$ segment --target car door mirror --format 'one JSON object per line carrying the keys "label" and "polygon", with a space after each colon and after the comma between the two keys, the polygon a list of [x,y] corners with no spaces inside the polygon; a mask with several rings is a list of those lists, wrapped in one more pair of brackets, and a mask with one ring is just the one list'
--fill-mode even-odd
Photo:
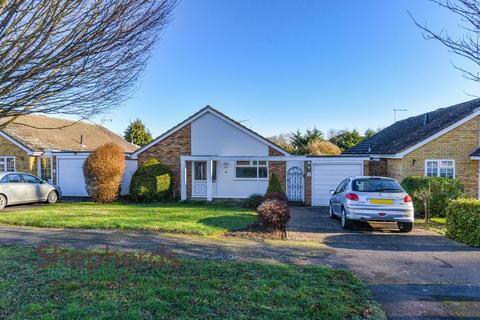
{"label": "car door mirror", "polygon": [[330,194],[333,195],[335,194],[335,190],[330,190]]}

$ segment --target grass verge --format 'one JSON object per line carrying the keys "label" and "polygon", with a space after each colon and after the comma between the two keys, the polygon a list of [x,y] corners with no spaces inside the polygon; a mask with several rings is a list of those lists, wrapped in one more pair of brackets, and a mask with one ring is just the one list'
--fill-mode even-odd
{"label": "grass verge", "polygon": [[126,204],[120,203],[108,204],[84,203],[62,203],[38,207],[28,210],[0,214],[0,223],[27,226],[59,228],[108,229],[150,230],[205,235],[218,235],[230,230],[240,229],[255,221],[255,213],[246,209],[226,207],[214,204],[153,203],[145,204]]}
{"label": "grass verge", "polygon": [[209,261],[189,259],[179,259],[175,268],[168,263],[159,269],[147,265],[125,268],[102,267],[89,273],[85,270],[73,270],[62,266],[40,269],[41,260],[32,249],[16,247],[0,246],[0,318],[21,319],[172,319],[231,319],[248,318],[271,319],[386,319],[384,313],[372,299],[370,291],[350,272],[319,267],[225,261]]}

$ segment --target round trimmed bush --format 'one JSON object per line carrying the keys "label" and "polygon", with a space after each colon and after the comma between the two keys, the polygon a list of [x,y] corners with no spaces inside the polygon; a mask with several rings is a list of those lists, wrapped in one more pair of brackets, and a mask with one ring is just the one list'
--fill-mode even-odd
{"label": "round trimmed bush", "polygon": [[137,169],[132,178],[129,191],[131,199],[137,202],[147,202],[167,200],[172,199],[173,181],[173,173],[168,167],[162,164],[157,159],[152,159],[145,162],[142,166]]}
{"label": "round trimmed bush", "polygon": [[284,229],[289,220],[290,216],[289,212],[289,208],[286,202],[277,200],[265,200],[257,209],[256,211],[258,215],[259,222],[263,225],[268,228],[279,229]]}
{"label": "round trimmed bush", "polygon": [[118,199],[120,188],[125,166],[125,156],[122,149],[118,144],[113,143],[109,143],[95,149],[84,162],[83,169],[87,193],[89,194],[94,202],[105,203],[115,202]]}

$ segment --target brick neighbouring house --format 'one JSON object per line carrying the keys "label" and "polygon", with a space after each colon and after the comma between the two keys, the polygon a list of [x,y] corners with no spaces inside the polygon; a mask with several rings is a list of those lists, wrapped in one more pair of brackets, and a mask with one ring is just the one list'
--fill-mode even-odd
{"label": "brick neighbouring house", "polygon": [[[64,196],[89,196],[86,192],[83,174],[83,162],[92,151],[103,144],[112,142],[121,146],[128,160],[130,153],[138,149],[138,147],[126,141],[121,137],[99,125],[82,121],[76,121],[39,115],[25,115],[7,124],[0,131],[0,171],[14,171],[31,173],[60,187]],[[136,161],[127,160],[128,179],[124,179],[122,188],[124,194],[127,190],[131,175],[136,167]]]}
{"label": "brick neighbouring house", "polygon": [[267,188],[270,175],[274,173],[278,176],[282,186],[290,200],[304,202],[308,205],[328,205],[330,190],[335,188],[344,178],[354,175],[363,175],[365,157],[349,156],[297,157],[290,154],[277,145],[208,105],[131,155],[138,160],[139,167],[149,159],[156,158],[169,167],[174,172],[174,196],[183,199],[197,198],[209,200],[231,198],[245,198],[253,194],[264,194]]}
{"label": "brick neighbouring house", "polygon": [[397,122],[356,146],[345,151],[344,155],[367,155],[373,159],[369,163],[370,174],[390,176],[400,181],[409,176],[422,176],[422,175],[451,177],[462,181],[468,194],[473,197],[479,198],[480,122],[480,98],[405,119]]}

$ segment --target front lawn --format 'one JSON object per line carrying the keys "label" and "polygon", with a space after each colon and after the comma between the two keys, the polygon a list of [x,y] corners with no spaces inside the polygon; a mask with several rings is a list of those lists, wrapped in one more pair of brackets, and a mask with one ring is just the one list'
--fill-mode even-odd
{"label": "front lawn", "polygon": [[[234,319],[386,319],[384,314],[372,300],[370,290],[348,271],[309,266],[301,266],[225,261],[209,261],[190,259],[179,259],[175,267],[170,264],[155,268],[146,264],[135,267],[125,267],[104,266],[89,273],[85,270],[70,269],[61,265],[40,269],[43,260],[35,254],[33,250],[19,247],[0,246],[0,318],[19,319]],[[81,254],[86,251],[69,251]]]}
{"label": "front lawn", "polygon": [[242,228],[255,220],[255,213],[246,209],[226,207],[219,205],[171,203],[137,204],[124,204],[120,203],[110,204],[80,203],[58,203],[60,204],[43,206],[21,211],[0,213],[0,223],[27,226],[61,228],[108,229],[124,229],[161,231],[208,235],[214,235],[223,233],[229,230]]}

